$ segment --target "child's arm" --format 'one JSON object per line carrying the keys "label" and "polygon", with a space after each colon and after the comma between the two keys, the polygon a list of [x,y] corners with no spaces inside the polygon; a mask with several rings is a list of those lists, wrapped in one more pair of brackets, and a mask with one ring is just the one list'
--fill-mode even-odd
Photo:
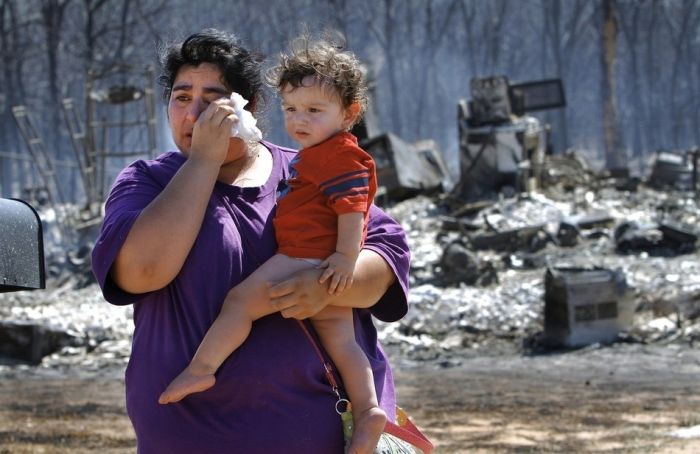
{"label": "child's arm", "polygon": [[336,251],[318,266],[326,269],[318,281],[321,283],[332,277],[328,290],[330,294],[334,294],[342,292],[346,287],[350,287],[352,283],[355,264],[361,248],[362,236],[364,224],[364,213],[360,212],[353,212],[349,213],[338,215],[338,229]]}

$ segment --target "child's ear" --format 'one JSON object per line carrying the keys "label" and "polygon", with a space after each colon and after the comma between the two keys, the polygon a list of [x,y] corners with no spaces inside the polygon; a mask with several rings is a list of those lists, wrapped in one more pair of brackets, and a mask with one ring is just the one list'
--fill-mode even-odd
{"label": "child's ear", "polygon": [[360,113],[361,108],[360,103],[354,101],[349,107],[345,109],[344,120],[344,127],[349,128],[353,124],[354,124],[358,117]]}

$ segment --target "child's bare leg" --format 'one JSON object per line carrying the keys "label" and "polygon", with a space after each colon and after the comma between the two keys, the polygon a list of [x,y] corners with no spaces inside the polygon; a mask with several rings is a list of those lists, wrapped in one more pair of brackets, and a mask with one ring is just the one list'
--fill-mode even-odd
{"label": "child's bare leg", "polygon": [[373,375],[369,361],[365,354],[355,340],[352,309],[333,306],[328,306],[312,318],[312,322],[324,346],[338,368],[348,393],[352,405],[354,428],[348,454],[371,454],[375,449],[386,422],[386,413],[379,407],[375,389]]}
{"label": "child's bare leg", "polygon": [[267,289],[268,283],[274,283],[296,272],[311,266],[308,262],[278,254],[267,261],[245,280],[229,291],[219,314],[207,332],[189,365],[169,385],[159,398],[159,403],[163,404],[176,402],[190,394],[203,391],[214,385],[215,381],[214,374],[226,358],[243,343],[249,334],[254,320],[276,311],[270,306]]}

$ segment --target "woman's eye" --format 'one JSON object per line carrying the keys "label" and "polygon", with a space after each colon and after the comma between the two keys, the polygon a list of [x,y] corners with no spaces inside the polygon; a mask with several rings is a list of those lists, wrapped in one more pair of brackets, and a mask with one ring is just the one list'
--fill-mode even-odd
{"label": "woman's eye", "polygon": [[204,100],[207,105],[217,100],[228,97],[224,95],[216,95],[216,96],[208,98],[205,98]]}

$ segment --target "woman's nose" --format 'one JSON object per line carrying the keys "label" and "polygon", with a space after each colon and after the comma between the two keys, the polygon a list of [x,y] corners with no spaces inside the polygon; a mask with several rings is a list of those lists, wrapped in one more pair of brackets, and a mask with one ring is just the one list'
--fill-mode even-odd
{"label": "woman's nose", "polygon": [[196,122],[199,116],[206,108],[207,104],[201,101],[194,100],[187,105],[187,109],[186,114],[187,119],[193,122]]}

